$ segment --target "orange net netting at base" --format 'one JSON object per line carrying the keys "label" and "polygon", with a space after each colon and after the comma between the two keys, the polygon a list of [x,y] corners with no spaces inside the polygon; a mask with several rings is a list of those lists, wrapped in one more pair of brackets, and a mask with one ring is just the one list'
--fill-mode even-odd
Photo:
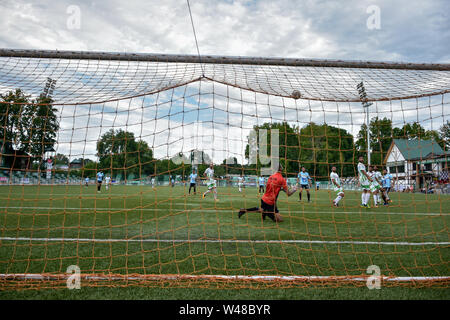
{"label": "orange net netting at base", "polygon": [[[95,287],[192,287],[230,289],[248,288],[331,287],[395,286],[449,288],[450,241],[448,227],[450,216],[450,190],[448,166],[450,66],[261,58],[203,57],[182,56],[9,50],[0,51],[0,290],[67,288],[75,285]],[[271,176],[281,163],[287,192],[280,192],[276,204],[283,221],[273,221],[274,215],[259,212]],[[366,189],[360,163],[372,181]],[[359,90],[363,83],[365,97]]]}

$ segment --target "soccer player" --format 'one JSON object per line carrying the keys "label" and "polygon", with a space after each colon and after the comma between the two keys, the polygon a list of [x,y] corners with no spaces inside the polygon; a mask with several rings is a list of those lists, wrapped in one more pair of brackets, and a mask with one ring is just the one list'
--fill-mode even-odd
{"label": "soccer player", "polygon": [[309,192],[310,186],[310,181],[312,180],[308,172],[306,172],[306,168],[304,167],[302,167],[301,169],[301,173],[300,171],[297,178],[297,184],[300,184],[299,197],[299,201],[301,201],[302,197],[302,193],[303,189],[305,189],[307,193],[308,202],[310,202],[310,190]]}
{"label": "soccer player", "polygon": [[110,176],[106,176],[105,179],[105,187],[107,191],[109,189],[109,185],[110,185],[111,178]]}
{"label": "soccer player", "polygon": [[364,163],[364,159],[361,155],[358,160],[359,162],[357,168],[359,177],[359,181],[362,189],[363,191],[362,196],[361,194],[362,202],[361,207],[368,208],[370,208],[369,204],[371,189],[371,185],[372,179],[367,172]]}
{"label": "soccer player", "polygon": [[264,193],[265,182],[265,178],[261,176],[261,178],[260,176],[258,180],[259,182],[259,189],[258,193]]}
{"label": "soccer player", "polygon": [[239,210],[238,217],[240,218],[247,212],[257,212],[262,214],[263,221],[268,216],[275,222],[282,222],[283,219],[277,207],[276,202],[280,191],[282,190],[286,193],[288,197],[295,193],[298,187],[294,186],[290,191],[287,185],[286,180],[281,173],[283,169],[281,163],[277,172],[269,177],[266,186],[266,190],[264,194],[261,199],[261,207],[256,207],[245,209],[243,208]]}
{"label": "soccer player", "polygon": [[103,180],[104,175],[102,171],[99,171],[96,176],[97,176],[97,192],[100,193],[101,187]]}
{"label": "soccer player", "polygon": [[155,179],[156,178],[152,177],[151,182],[152,188],[155,189]]}
{"label": "soccer player", "polygon": [[377,166],[369,166],[369,174],[373,180],[371,184],[372,190],[371,190],[373,194],[374,207],[378,207],[378,204],[382,201],[380,201],[379,197],[380,191],[383,199],[384,199],[384,196],[381,189],[381,181],[382,177],[380,172],[378,170]]}
{"label": "soccer player", "polygon": [[387,200],[387,202],[392,202],[392,201],[389,196],[390,191],[392,187],[393,178],[392,174],[388,173],[386,169],[383,170],[382,186],[384,189],[384,193]]}
{"label": "soccer player", "polygon": [[338,207],[339,201],[344,197],[344,193],[342,185],[339,177],[336,171],[336,167],[334,166],[333,165],[332,170],[330,177],[331,181],[334,187],[334,191],[337,192],[337,196],[333,201],[333,206]]}
{"label": "soccer player", "polygon": [[174,187],[175,185],[175,180],[173,176],[172,175],[171,182],[171,187]]}
{"label": "soccer player", "polygon": [[243,178],[242,173],[238,178],[238,182],[239,192],[242,192],[242,188],[244,184],[244,176]]}
{"label": "soccer player", "polygon": [[194,190],[194,196],[196,193],[196,185],[197,175],[195,167],[189,177],[190,179],[189,195],[191,192],[191,188],[195,189]]}
{"label": "soccer player", "polygon": [[218,201],[217,196],[216,185],[216,181],[214,178],[214,167],[212,162],[209,167],[205,170],[204,175],[205,178],[206,176],[208,180],[207,183],[208,190],[204,193],[203,192],[202,198],[205,198],[208,193],[213,192],[215,201]]}
{"label": "soccer player", "polygon": [[89,177],[86,177],[85,180],[85,186],[88,187],[89,185],[89,179],[90,181]]}

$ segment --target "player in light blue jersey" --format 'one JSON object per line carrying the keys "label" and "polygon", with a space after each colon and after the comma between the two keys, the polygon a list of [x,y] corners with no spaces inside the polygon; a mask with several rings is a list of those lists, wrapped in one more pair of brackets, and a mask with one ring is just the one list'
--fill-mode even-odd
{"label": "player in light blue jersey", "polygon": [[99,171],[96,176],[97,176],[97,192],[100,193],[101,187],[103,180],[104,175],[102,171]]}
{"label": "player in light blue jersey", "polygon": [[259,188],[258,193],[264,193],[265,191],[264,192],[265,186],[265,178],[261,176],[261,177],[258,178]]}
{"label": "player in light blue jersey", "polygon": [[300,171],[297,178],[297,184],[301,185],[300,186],[299,193],[299,201],[301,201],[302,197],[302,193],[303,189],[305,189],[307,193],[308,202],[310,202],[310,193],[309,188],[310,190],[310,181],[312,181],[312,180],[308,172],[306,172],[306,168],[304,167],[302,167],[301,169],[301,173]]}
{"label": "player in light blue jersey", "polygon": [[86,177],[85,180],[85,186],[88,187],[89,185],[89,179],[90,181],[89,177]]}
{"label": "player in light blue jersey", "polygon": [[197,169],[193,169],[193,172],[189,175],[190,180],[189,195],[191,192],[191,188],[195,189],[194,190],[194,195],[196,194],[196,190],[197,176],[198,176],[196,170]]}

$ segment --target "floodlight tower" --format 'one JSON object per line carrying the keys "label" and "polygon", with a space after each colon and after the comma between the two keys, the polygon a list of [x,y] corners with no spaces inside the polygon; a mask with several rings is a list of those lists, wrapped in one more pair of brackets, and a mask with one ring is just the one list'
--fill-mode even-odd
{"label": "floodlight tower", "polygon": [[372,102],[368,102],[368,100],[363,82],[362,80],[357,86],[357,89],[362,103],[363,109],[364,107],[366,111],[366,115],[367,135],[367,153],[368,165],[372,164],[371,163],[370,150],[370,133],[369,124],[370,126],[369,107],[373,104]]}

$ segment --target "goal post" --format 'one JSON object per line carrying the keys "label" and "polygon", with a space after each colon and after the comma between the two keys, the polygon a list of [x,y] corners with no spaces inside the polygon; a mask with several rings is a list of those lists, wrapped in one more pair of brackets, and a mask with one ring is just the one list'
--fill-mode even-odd
{"label": "goal post", "polygon": [[[0,49],[0,281],[0,290],[43,288],[65,288],[77,278],[82,286],[126,286],[238,288],[333,286],[368,286],[379,281],[381,286],[448,287],[450,282],[449,261],[450,184],[448,175],[450,102],[450,64],[432,64],[248,57],[178,55]],[[239,216],[240,209],[261,207],[269,176],[278,171],[280,165],[288,190],[299,189],[289,197],[281,191],[276,202],[283,221],[277,222],[253,209]],[[375,184],[370,186],[369,208],[365,206],[359,169],[360,157]],[[361,101],[371,104],[369,120]],[[364,82],[364,100],[356,86]]]}

